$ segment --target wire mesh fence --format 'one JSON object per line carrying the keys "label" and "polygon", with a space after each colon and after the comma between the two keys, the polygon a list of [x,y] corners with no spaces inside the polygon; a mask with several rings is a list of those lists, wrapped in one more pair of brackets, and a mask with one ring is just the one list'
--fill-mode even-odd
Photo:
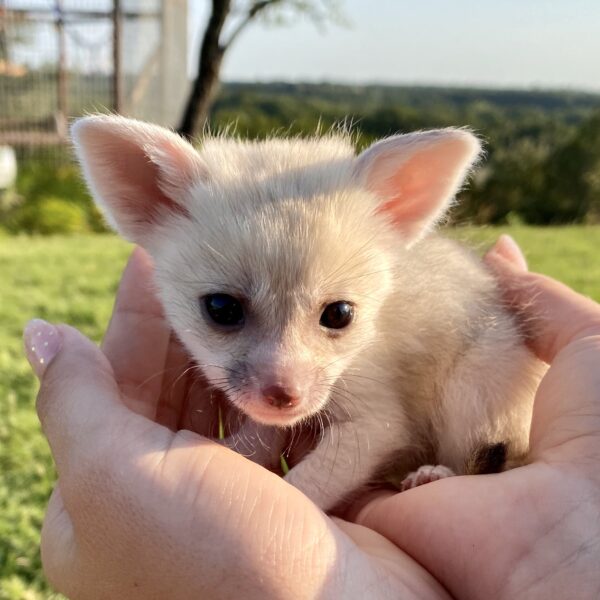
{"label": "wire mesh fence", "polygon": [[59,149],[68,141],[68,123],[71,118],[88,112],[113,111],[170,126],[177,124],[187,92],[187,0],[0,0],[0,146],[14,146],[18,153],[42,153],[62,159],[65,152]]}

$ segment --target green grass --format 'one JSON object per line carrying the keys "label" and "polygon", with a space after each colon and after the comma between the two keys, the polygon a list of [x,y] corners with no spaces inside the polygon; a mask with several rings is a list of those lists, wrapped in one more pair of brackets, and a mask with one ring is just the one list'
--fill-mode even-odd
{"label": "green grass", "polygon": [[[54,322],[66,322],[76,326],[93,339],[99,341],[108,321],[119,276],[131,248],[113,236],[99,236],[37,238],[0,236],[0,600],[32,600],[51,597],[41,571],[38,548],[39,536],[45,505],[55,476],[50,457],[35,415],[34,404],[36,383],[23,356],[20,334],[26,321],[33,317],[41,317]],[[475,244],[483,250],[503,232],[510,232],[525,250],[531,268],[554,276],[582,292],[600,301],[600,227],[575,227],[539,229],[524,227],[465,229],[452,230],[451,235]]]}
{"label": "green grass", "polygon": [[37,238],[0,236],[0,600],[7,600],[47,598],[49,593],[42,574],[38,550],[40,529],[46,503],[55,475],[47,447],[41,434],[34,408],[34,401],[37,385],[22,352],[21,333],[24,325],[30,318],[37,316],[55,322],[66,322],[74,325],[99,342],[108,320],[119,276],[129,252],[127,245],[113,236],[95,236],[64,238]]}
{"label": "green grass", "polygon": [[451,235],[483,250],[488,248],[502,233],[509,233],[524,250],[530,269],[552,276],[580,292],[600,302],[600,226],[575,226],[538,228],[526,226],[506,226],[502,227],[461,228],[453,229]]}

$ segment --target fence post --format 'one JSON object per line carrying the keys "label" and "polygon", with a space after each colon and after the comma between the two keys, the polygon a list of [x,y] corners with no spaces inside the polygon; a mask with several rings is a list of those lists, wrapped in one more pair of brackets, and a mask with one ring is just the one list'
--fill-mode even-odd
{"label": "fence post", "polygon": [[161,124],[171,127],[176,127],[179,123],[188,93],[190,85],[187,72],[187,0],[163,0],[162,5],[161,31],[160,40],[161,62],[161,108],[160,112]]}
{"label": "fence post", "polygon": [[113,24],[113,110],[117,113],[122,113],[123,109],[123,90],[122,67],[122,11],[121,0],[113,0],[113,12],[112,16]]}
{"label": "fence post", "polygon": [[68,103],[68,70],[67,48],[65,30],[64,16],[62,0],[56,0],[55,8],[56,12],[55,23],[58,40],[58,65],[57,80],[57,104],[56,127],[57,132],[61,139],[66,139],[67,135],[69,110]]}

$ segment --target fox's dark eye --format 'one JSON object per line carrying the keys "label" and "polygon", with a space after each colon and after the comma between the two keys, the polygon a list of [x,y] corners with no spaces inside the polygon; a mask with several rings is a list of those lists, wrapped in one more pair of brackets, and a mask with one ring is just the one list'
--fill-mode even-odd
{"label": "fox's dark eye", "polygon": [[330,329],[340,329],[344,328],[350,324],[354,315],[353,305],[345,301],[339,301],[330,304],[325,307],[320,319],[320,325]]}
{"label": "fox's dark eye", "polygon": [[214,322],[223,326],[241,326],[244,322],[244,313],[241,303],[235,298],[227,294],[219,293],[214,294],[210,294],[204,297],[204,301],[207,313]]}

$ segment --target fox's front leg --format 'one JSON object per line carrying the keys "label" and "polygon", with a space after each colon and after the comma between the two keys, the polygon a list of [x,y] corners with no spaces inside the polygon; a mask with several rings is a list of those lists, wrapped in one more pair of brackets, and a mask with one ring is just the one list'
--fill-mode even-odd
{"label": "fox's front leg", "polygon": [[362,426],[359,421],[334,424],[324,431],[323,438],[314,450],[288,472],[284,479],[300,490],[322,509],[326,511],[330,510],[351,493],[369,482],[390,454],[390,448],[397,447],[396,435],[392,436],[390,430],[373,431],[373,427]]}

